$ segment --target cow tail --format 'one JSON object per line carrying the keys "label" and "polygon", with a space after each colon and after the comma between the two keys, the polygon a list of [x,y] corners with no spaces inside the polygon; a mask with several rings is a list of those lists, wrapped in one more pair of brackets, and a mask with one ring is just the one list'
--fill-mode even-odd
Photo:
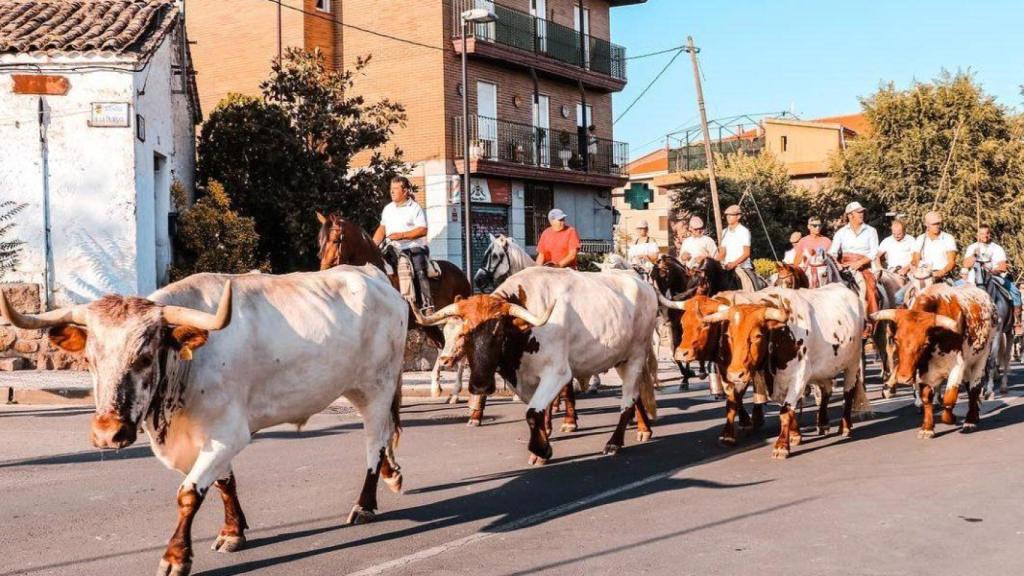
{"label": "cow tail", "polygon": [[657,419],[657,403],[655,393],[655,388],[658,383],[658,361],[656,356],[652,347],[648,346],[644,368],[641,374],[639,385],[639,395],[645,410],[649,418],[653,421]]}
{"label": "cow tail", "polygon": [[399,374],[398,383],[393,398],[391,406],[391,416],[393,427],[393,431],[390,443],[390,449],[393,454],[397,450],[401,434],[401,424],[400,411],[402,403],[402,378]]}

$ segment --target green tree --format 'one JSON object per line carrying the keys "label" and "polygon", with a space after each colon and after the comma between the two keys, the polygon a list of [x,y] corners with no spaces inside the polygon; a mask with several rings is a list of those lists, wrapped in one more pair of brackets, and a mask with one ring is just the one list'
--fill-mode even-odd
{"label": "green tree", "polygon": [[24,241],[9,237],[16,225],[15,217],[26,208],[27,204],[6,200],[0,202],[0,279],[8,271],[13,270],[18,264],[21,251]]}
{"label": "green tree", "polygon": [[[764,151],[760,154],[730,153],[725,155],[716,154],[715,164],[721,211],[733,204],[740,204],[744,212],[743,224],[751,230],[752,256],[756,258],[771,258],[773,254],[770,244],[775,246],[777,258],[781,259],[788,246],[788,238],[793,230],[804,230],[810,207],[810,200],[806,192],[792,185],[785,167],[771,152]],[[694,215],[701,217],[714,238],[714,220],[708,175],[706,171],[695,171],[684,177],[683,183],[676,188],[673,197],[673,206],[678,218],[685,220]]]}
{"label": "green tree", "polygon": [[968,73],[943,74],[931,83],[917,83],[905,90],[898,90],[890,83],[862,101],[864,111],[872,126],[872,133],[851,143],[833,162],[835,185],[813,200],[815,204],[832,217],[840,215],[845,202],[856,199],[868,207],[868,219],[884,233],[887,227],[886,211],[904,215],[910,233],[923,233],[922,215],[934,207],[944,213],[945,228],[956,237],[961,248],[974,241],[976,225],[983,223],[991,224],[996,241],[1003,245],[1018,272],[1024,264],[1024,238],[1020,233],[1024,220],[1024,123],[986,94]]}
{"label": "green tree", "polygon": [[171,280],[175,281],[195,273],[205,272],[244,273],[256,269],[268,270],[267,264],[260,265],[257,258],[257,247],[259,238],[255,230],[253,219],[239,216],[232,208],[230,199],[220,183],[211,180],[205,194],[190,207],[182,209],[187,203],[186,193],[180,182],[175,181],[171,189],[172,199],[179,210],[178,229],[174,239],[175,262],[170,271]]}
{"label": "green tree", "polygon": [[[387,181],[405,170],[401,150],[387,145],[395,130],[406,122],[404,107],[387,99],[369,103],[354,91],[355,77],[367,67],[370,58],[358,59],[351,71],[328,70],[322,53],[288,49],[282,60],[273,62],[270,78],[261,84],[262,98],[231,95],[219,104],[202,127],[198,148],[199,160],[197,168],[200,181],[219,180],[241,214],[252,217],[260,238],[259,252],[266,255],[277,273],[318,267],[316,238],[319,227],[314,213],[338,211],[367,229],[375,228],[387,199]],[[351,166],[358,155],[360,169]]]}

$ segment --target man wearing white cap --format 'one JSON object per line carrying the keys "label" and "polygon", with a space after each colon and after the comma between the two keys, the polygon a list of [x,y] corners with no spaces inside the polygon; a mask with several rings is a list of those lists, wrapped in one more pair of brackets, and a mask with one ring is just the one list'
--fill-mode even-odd
{"label": "man wearing white cap", "polygon": [[656,240],[649,236],[649,226],[647,220],[640,220],[636,226],[637,236],[629,250],[630,260],[636,259],[646,263],[652,264],[656,263],[660,252]]}
{"label": "man wearing white cap", "polygon": [[718,259],[726,270],[733,270],[737,268],[752,269],[752,264],[750,259],[751,247],[751,235],[748,229],[740,223],[742,214],[739,205],[730,205],[724,212],[727,222],[727,227],[722,233],[721,244],[718,249]]}
{"label": "man wearing white cap", "polygon": [[701,218],[693,215],[689,220],[689,236],[683,240],[679,250],[679,258],[687,267],[692,268],[699,266],[702,261],[709,257],[715,257],[717,250],[714,240],[704,234],[704,224]]}
{"label": "man wearing white cap", "polygon": [[[879,242],[877,231],[871,226],[864,222],[864,214],[865,210],[859,202],[854,201],[847,205],[844,213],[847,219],[847,224],[838,230],[833,238],[829,253],[834,257],[840,257],[840,265],[845,268],[856,271],[860,271],[864,279],[865,285],[867,314],[872,314],[878,310],[877,295],[874,275],[870,268],[871,264],[877,256]],[[865,324],[865,333],[869,333],[869,325]]]}
{"label": "man wearing white cap", "polygon": [[796,248],[802,238],[802,234],[798,231],[794,231],[791,235],[789,240],[790,242],[791,248],[784,253],[784,257],[782,261],[787,264],[794,264],[796,256]]}
{"label": "man wearing white cap", "polygon": [[565,223],[566,215],[561,209],[555,208],[549,212],[548,217],[550,227],[543,232],[538,242],[537,251],[537,264],[561,268],[576,268],[578,251],[581,245],[577,230]]}

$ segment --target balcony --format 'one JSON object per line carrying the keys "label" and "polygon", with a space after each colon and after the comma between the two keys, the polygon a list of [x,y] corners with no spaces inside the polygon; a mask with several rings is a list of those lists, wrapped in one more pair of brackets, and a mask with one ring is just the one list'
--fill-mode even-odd
{"label": "balcony", "polygon": [[526,68],[532,68],[547,75],[581,81],[589,88],[610,92],[622,90],[626,83],[626,63],[625,48],[603,39],[583,34],[569,27],[497,4],[489,0],[452,0],[453,44],[457,53],[462,52],[462,30],[459,16],[465,10],[482,7],[492,10],[498,18],[494,23],[470,25],[466,53]]}
{"label": "balcony", "polygon": [[[536,180],[541,180],[606,187],[622,186],[627,178],[628,144],[591,136],[587,145],[581,146],[581,134],[548,129],[480,116],[469,116],[470,168],[472,173]],[[462,117],[457,115],[453,120],[453,157],[462,161],[464,153]],[[461,171],[461,161],[457,165]]]}

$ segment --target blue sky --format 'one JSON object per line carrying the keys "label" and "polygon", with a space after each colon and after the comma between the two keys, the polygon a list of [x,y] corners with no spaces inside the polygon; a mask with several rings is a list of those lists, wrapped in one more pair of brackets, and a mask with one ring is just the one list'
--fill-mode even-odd
{"label": "blue sky", "polygon": [[[644,5],[612,9],[612,41],[627,47],[627,55],[642,54],[683,44],[690,33],[699,47],[709,119],[747,113],[792,110],[805,119],[860,111],[858,97],[873,93],[883,80],[904,88],[916,80],[931,80],[943,70],[970,69],[988,92],[1003,104],[1024,111],[1020,87],[1024,82],[1024,11],[1023,1],[981,0],[970,2],[943,0],[704,0],[650,0]],[[615,127],[615,140],[628,142],[633,159],[664,144],[664,134],[683,125],[694,125],[698,119],[690,62],[684,53],[641,100]],[[614,112],[617,117],[672,57],[668,54],[628,62],[628,88],[614,96]]]}

